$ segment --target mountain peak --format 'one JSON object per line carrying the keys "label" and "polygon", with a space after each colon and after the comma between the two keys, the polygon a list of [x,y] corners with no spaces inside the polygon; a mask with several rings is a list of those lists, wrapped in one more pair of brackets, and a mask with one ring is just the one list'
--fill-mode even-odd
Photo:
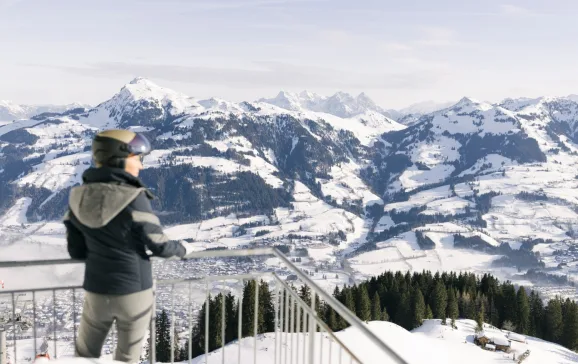
{"label": "mountain peak", "polygon": [[457,105],[465,105],[476,104],[480,104],[480,101],[476,99],[467,96],[463,96],[458,102]]}
{"label": "mountain peak", "polygon": [[136,77],[127,84],[130,84],[132,85],[137,84],[152,84],[152,82],[146,78],[144,77],[138,76]]}
{"label": "mountain peak", "polygon": [[377,107],[374,101],[367,95],[363,92],[361,92],[357,97],[357,103],[361,106],[370,109],[376,109]]}
{"label": "mountain peak", "polygon": [[390,118],[390,114],[386,112],[378,106],[363,92],[356,97],[346,92],[340,91],[328,97],[304,90],[298,94],[289,92],[282,90],[273,99],[262,98],[257,101],[261,102],[268,103],[284,109],[296,111],[305,109],[310,111],[328,113],[340,117],[347,118],[362,114],[369,111],[376,112]]}

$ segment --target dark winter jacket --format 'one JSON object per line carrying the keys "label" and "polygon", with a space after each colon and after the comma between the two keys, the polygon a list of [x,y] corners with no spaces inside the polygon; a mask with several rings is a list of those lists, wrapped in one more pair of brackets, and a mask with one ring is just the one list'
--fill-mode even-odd
{"label": "dark winter jacket", "polygon": [[138,292],[152,287],[152,269],[148,254],[166,258],[174,256],[183,257],[186,249],[179,243],[169,241],[163,231],[158,217],[153,213],[150,202],[152,196],[139,179],[118,168],[101,167],[87,169],[83,175],[84,184],[71,189],[69,200],[69,209],[64,218],[67,234],[68,251],[72,259],[85,260],[85,273],[83,287],[88,292],[114,295]]}

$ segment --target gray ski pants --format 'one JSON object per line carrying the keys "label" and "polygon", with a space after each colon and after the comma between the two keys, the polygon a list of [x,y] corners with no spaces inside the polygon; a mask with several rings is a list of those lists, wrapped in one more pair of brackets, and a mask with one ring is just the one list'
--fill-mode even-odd
{"label": "gray ski pants", "polygon": [[116,319],[118,343],[114,355],[114,360],[130,363],[139,363],[143,340],[152,316],[153,296],[152,288],[141,292],[124,295],[102,295],[89,292],[85,292],[84,305],[76,345],[75,355],[79,357],[99,358],[105,339]]}

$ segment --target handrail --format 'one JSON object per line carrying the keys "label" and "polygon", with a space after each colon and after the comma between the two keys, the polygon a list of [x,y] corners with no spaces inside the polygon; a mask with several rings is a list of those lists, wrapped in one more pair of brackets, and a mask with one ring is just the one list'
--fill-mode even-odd
{"label": "handrail", "polygon": [[[167,259],[156,257],[151,257],[152,260],[161,260],[176,261],[183,260],[185,261],[195,259],[208,258],[231,257],[264,256],[262,255],[276,255],[276,248],[257,248],[253,249],[215,250],[206,250],[197,252],[193,252],[180,259],[171,258]],[[77,264],[84,263],[84,260],[64,259],[48,259],[46,260],[28,260],[6,261],[0,261],[0,269],[5,268],[27,267],[40,266],[70,264]]]}
{"label": "handrail", "polygon": [[327,302],[331,302],[332,308],[348,322],[368,336],[373,343],[392,356],[396,363],[405,364],[409,363],[396,352],[375,335],[372,331],[368,329],[366,325],[337,299],[322,289],[300,270],[288,259],[276,249],[274,249],[274,254],[286,264],[291,267],[295,267],[295,274],[318,295]]}
{"label": "handrail", "polygon": [[[321,328],[327,332],[330,337],[343,347],[346,353],[350,355],[352,359],[356,360],[359,364],[361,362],[355,354],[351,352],[351,351],[331,330],[323,321],[318,322],[318,324]],[[284,282],[282,280],[277,274],[273,273],[273,275],[276,279],[294,300],[300,300],[302,303],[302,299]],[[303,304],[302,308],[305,312],[311,316],[316,316],[316,312],[309,307]]]}

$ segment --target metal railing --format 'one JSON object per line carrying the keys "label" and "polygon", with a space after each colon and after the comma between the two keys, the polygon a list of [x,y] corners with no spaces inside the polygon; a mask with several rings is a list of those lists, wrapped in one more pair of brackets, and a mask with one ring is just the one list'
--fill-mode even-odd
{"label": "metal railing", "polygon": [[[201,251],[189,254],[185,260],[208,258],[228,258],[274,256],[305,286],[309,287],[311,293],[307,303],[302,295],[276,272],[256,272],[241,274],[196,277],[185,279],[155,279],[154,288],[153,312],[148,335],[148,362],[155,363],[157,359],[156,345],[157,339],[156,317],[159,312],[156,302],[160,293],[164,295],[166,289],[170,288],[170,360],[162,360],[175,363],[177,334],[175,296],[184,286],[188,296],[186,312],[180,311],[186,318],[186,358],[180,356],[179,360],[193,363],[193,340],[204,338],[204,363],[218,362],[216,355],[220,355],[222,363],[227,363],[226,358],[235,355],[238,363],[261,362],[278,364],[301,363],[386,363],[408,363],[398,353],[380,339],[353,313],[338,300],[317,285],[311,278],[292,263],[284,254],[273,248]],[[39,355],[37,326],[50,326],[44,332],[51,331],[50,336],[45,336],[44,349],[48,340],[52,340],[52,357],[73,356],[77,335],[78,318],[80,311],[78,304],[83,301],[77,297],[77,291],[83,292],[80,286],[63,286],[5,291],[0,291],[0,297],[10,296],[11,317],[4,320],[7,350],[11,364],[18,364],[18,343],[32,339],[33,355],[21,361],[28,361]],[[231,288],[231,280],[244,287],[252,281],[254,285],[254,298],[250,300],[242,295],[232,298],[236,307],[237,329],[236,337],[227,339],[226,308],[225,291]],[[347,330],[356,330],[356,339],[351,341],[334,332],[325,318],[319,316],[318,309],[322,303],[346,324]],[[264,302],[260,295],[260,286],[263,282],[274,287],[269,290],[273,304],[273,331],[263,332],[264,326],[271,328],[271,323],[259,322],[261,306]],[[0,262],[0,268],[12,268],[84,263],[72,260],[39,260]],[[37,296],[52,292],[51,322],[41,322],[37,316]],[[18,317],[16,309],[18,295],[32,293],[32,322],[21,316],[29,311],[24,310]],[[62,326],[70,310],[72,311],[72,348],[63,354],[59,349],[58,340],[70,341],[69,335],[62,333]],[[199,312],[204,312],[204,318],[199,317],[195,320],[193,297],[193,286],[204,287],[204,301]],[[218,318],[222,322],[210,322],[211,306],[211,291],[220,291],[213,300],[220,305]],[[371,359],[363,358],[363,350],[353,350],[351,344],[374,347]],[[57,297],[64,301],[61,291],[69,291],[71,300],[59,303],[69,309],[64,313],[58,309]],[[32,330],[32,338],[23,334],[26,327]],[[115,336],[112,330],[109,340],[114,346]],[[248,358],[247,348],[252,348],[252,359]],[[204,335],[197,329],[204,325]],[[259,357],[258,350],[267,352]],[[183,307],[183,299],[176,303]],[[253,323],[244,322],[244,316]],[[195,338],[192,328],[197,328]],[[244,298],[253,305],[245,304]],[[0,315],[0,329],[3,323]],[[221,282],[220,288],[215,287]],[[242,311],[249,308],[249,312]]]}

